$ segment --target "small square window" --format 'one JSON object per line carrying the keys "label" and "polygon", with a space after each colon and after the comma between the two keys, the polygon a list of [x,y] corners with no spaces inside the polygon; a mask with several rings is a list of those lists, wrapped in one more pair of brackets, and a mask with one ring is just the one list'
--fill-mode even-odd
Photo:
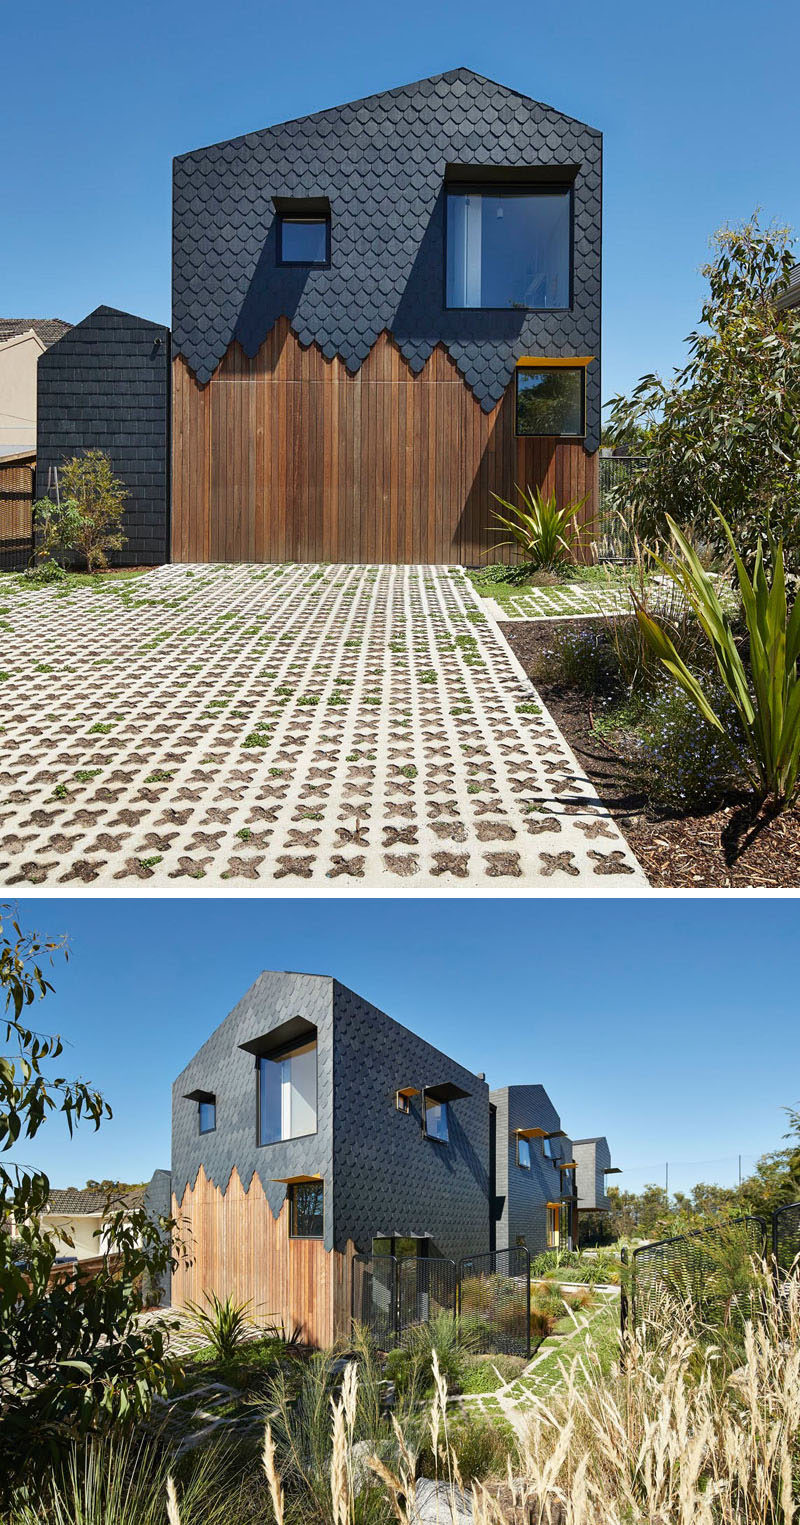
{"label": "small square window", "polygon": [[448,1105],[447,1101],[440,1101],[426,1097],[424,1110],[425,1132],[427,1137],[446,1143],[449,1141],[449,1126]]}
{"label": "small square window", "polygon": [[324,1182],[295,1182],[289,1186],[290,1208],[290,1233],[291,1237],[319,1239],[323,1238],[324,1222]]}
{"label": "small square window", "polygon": [[552,1139],[545,1137],[542,1141],[542,1150],[545,1157],[554,1162],[557,1158],[556,1146]]}
{"label": "small square window", "polygon": [[531,1170],[531,1162],[530,1143],[529,1139],[522,1137],[518,1137],[518,1163],[520,1167],[527,1170]]}
{"label": "small square window", "polygon": [[216,1130],[216,1103],[215,1098],[198,1101],[198,1108],[199,1130],[200,1134],[209,1133]]}
{"label": "small square window", "polygon": [[278,214],[278,262],[285,265],[326,266],[330,260],[330,217],[325,215],[294,216],[287,214]]}
{"label": "small square window", "polygon": [[518,366],[516,374],[516,436],[546,436],[582,438],[585,434],[585,368],[581,366]]}

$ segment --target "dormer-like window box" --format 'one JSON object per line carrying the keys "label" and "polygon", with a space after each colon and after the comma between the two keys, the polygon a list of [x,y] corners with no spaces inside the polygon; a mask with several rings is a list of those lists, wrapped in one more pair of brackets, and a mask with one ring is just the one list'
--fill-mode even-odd
{"label": "dormer-like window box", "polygon": [[574,360],[545,359],[538,362],[532,359],[519,361],[516,372],[515,431],[518,437],[584,438],[586,431],[586,368],[591,357],[579,357]]}
{"label": "dormer-like window box", "polygon": [[265,1145],[314,1134],[317,1130],[317,1028],[303,1018],[296,1017],[282,1024],[271,1032],[240,1046],[255,1055],[257,1078],[257,1144]]}
{"label": "dormer-like window box", "polygon": [[323,199],[304,200],[276,199],[277,217],[277,261],[279,265],[323,268],[329,266],[331,251],[331,217],[329,204]]}
{"label": "dormer-like window box", "polygon": [[470,1094],[452,1082],[446,1082],[438,1085],[426,1086],[423,1090],[423,1129],[425,1137],[444,1144],[449,1143],[449,1104],[459,1098],[467,1098]]}
{"label": "dormer-like window box", "polygon": [[197,1103],[198,1111],[198,1130],[201,1135],[215,1131],[216,1127],[216,1094],[203,1090],[198,1089],[186,1094],[186,1099]]}

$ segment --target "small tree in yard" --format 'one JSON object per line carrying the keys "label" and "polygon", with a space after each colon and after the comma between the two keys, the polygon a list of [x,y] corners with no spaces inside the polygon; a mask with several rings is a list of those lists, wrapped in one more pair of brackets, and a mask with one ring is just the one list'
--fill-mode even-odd
{"label": "small tree in yard", "polygon": [[768,532],[782,541],[789,566],[800,571],[800,310],[781,310],[776,300],[787,287],[793,262],[787,229],[761,228],[757,214],[743,226],[719,230],[713,239],[714,258],[702,269],[710,288],[701,312],[701,328],[689,335],[689,361],[667,381],[653,374],[644,376],[629,396],[612,399],[610,420],[612,435],[622,441],[639,430],[648,467],[617,489],[618,502],[633,518],[640,535],[654,543],[666,539],[668,513],[679,525],[693,525],[711,545],[722,545],[714,503],[728,521],[745,564],[752,567],[759,544],[768,552]]}
{"label": "small tree in yard", "polygon": [[102,450],[88,450],[64,463],[60,473],[61,504],[55,505],[48,499],[40,500],[35,506],[36,523],[41,532],[43,554],[63,564],[70,553],[83,557],[90,573],[108,567],[108,552],[122,549],[127,544],[120,525],[124,501],[129,495],[123,483],[114,476],[110,459]]}
{"label": "small tree in yard", "polygon": [[[72,1440],[147,1413],[153,1394],[165,1391],[172,1369],[166,1354],[164,1322],[157,1320],[142,1328],[137,1317],[142,1307],[141,1286],[144,1277],[156,1278],[173,1265],[172,1219],[152,1220],[145,1210],[111,1209],[105,1227],[114,1252],[96,1276],[52,1278],[57,1245],[40,1223],[50,1193],[50,1182],[43,1172],[0,1161],[0,1503],[7,1501],[22,1477],[36,1477],[36,1468],[63,1456]],[[25,1020],[26,1008],[52,991],[41,965],[63,946],[23,932],[15,921],[5,925],[0,911],[0,988],[5,992],[5,1052],[0,1058],[0,1157],[23,1139],[33,1139],[49,1116],[60,1110],[71,1135],[76,1122],[87,1120],[96,1128],[112,1114],[99,1092],[83,1081],[48,1076],[44,1069],[63,1052],[60,1038],[37,1033]]]}

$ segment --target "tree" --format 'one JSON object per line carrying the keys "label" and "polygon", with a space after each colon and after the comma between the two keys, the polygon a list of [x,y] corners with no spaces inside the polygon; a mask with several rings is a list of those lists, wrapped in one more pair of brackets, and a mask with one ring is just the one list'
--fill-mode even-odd
{"label": "tree", "polygon": [[700,327],[688,336],[689,360],[666,381],[654,374],[643,376],[629,397],[616,396],[610,404],[610,437],[625,441],[635,429],[643,430],[648,467],[618,488],[619,504],[632,514],[642,537],[656,543],[665,539],[667,513],[682,526],[693,526],[711,544],[722,545],[714,504],[730,523],[737,546],[747,565],[752,565],[759,542],[768,555],[768,529],[782,541],[793,570],[800,568],[800,311],[777,306],[794,262],[787,229],[761,227],[757,213],[743,226],[720,229],[713,238],[714,258],[702,269],[710,289],[701,309]]}
{"label": "tree", "polygon": [[43,500],[37,506],[37,524],[43,528],[43,550],[64,560],[69,551],[83,557],[90,573],[108,566],[108,552],[122,549],[126,543],[121,522],[124,501],[129,495],[123,483],[114,476],[110,459],[103,451],[94,449],[68,460],[60,470],[61,507],[57,508]]}
{"label": "tree", "polygon": [[139,1325],[144,1278],[158,1279],[173,1264],[173,1219],[153,1220],[144,1210],[112,1209],[106,1223],[114,1254],[105,1256],[102,1270],[90,1278],[53,1274],[57,1245],[40,1223],[51,1191],[45,1173],[10,1161],[7,1154],[21,1139],[33,1140],[48,1117],[60,1111],[70,1134],[82,1120],[97,1128],[112,1114],[101,1094],[86,1082],[47,1073],[62,1052],[61,1038],[38,1033],[26,1020],[26,1010],[53,990],[41,967],[65,946],[26,932],[0,908],[0,988],[5,992],[5,1053],[0,1058],[0,1500],[7,1500],[21,1474],[63,1453],[73,1439],[147,1413],[154,1392],[164,1392],[174,1369],[167,1357],[164,1320]]}

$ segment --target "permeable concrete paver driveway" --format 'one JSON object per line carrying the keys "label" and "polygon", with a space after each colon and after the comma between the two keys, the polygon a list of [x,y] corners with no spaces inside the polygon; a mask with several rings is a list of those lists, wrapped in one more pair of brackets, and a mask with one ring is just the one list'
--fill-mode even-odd
{"label": "permeable concrete paver driveway", "polygon": [[172,566],[129,579],[64,589],[28,589],[20,578],[0,581],[0,886],[47,885],[279,888],[337,887],[628,888],[647,882],[636,860],[462,572],[446,567]]}

